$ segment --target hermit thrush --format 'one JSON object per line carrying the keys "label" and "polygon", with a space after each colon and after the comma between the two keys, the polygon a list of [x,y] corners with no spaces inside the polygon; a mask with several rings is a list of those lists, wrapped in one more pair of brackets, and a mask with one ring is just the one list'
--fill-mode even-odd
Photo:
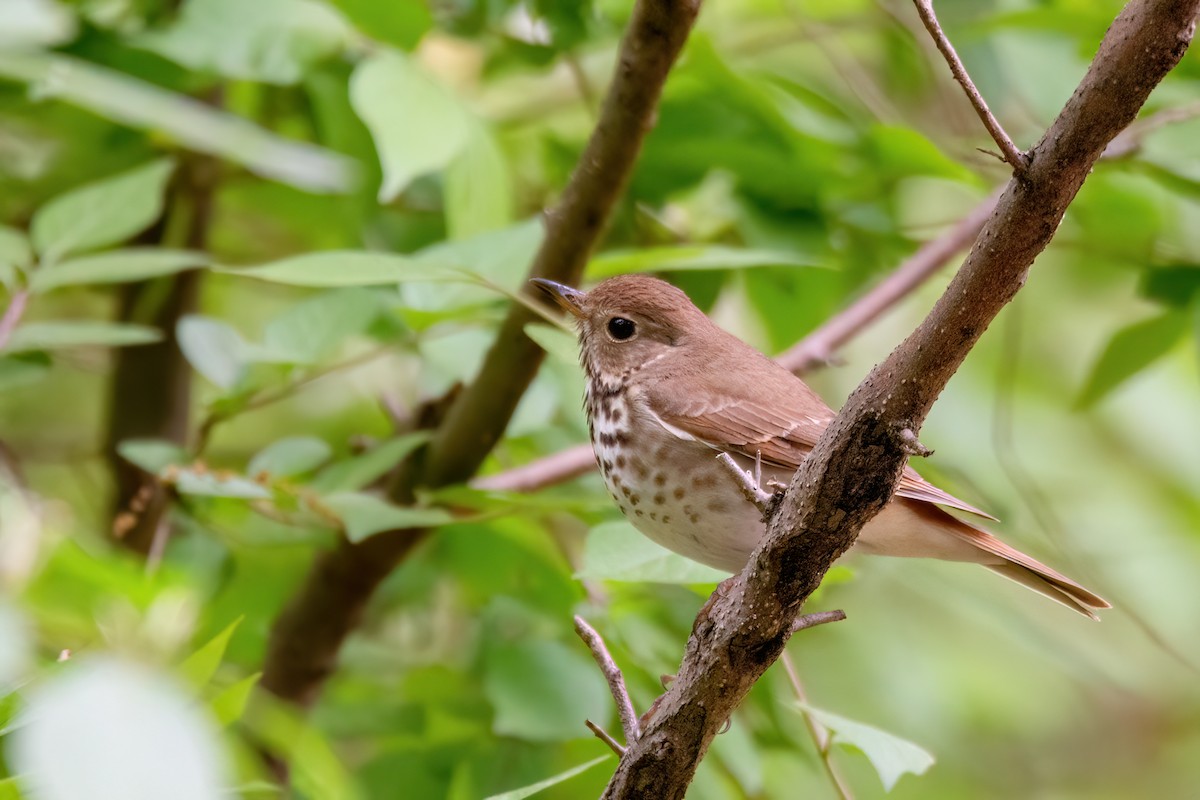
{"label": "hermit thrush", "polygon": [[[740,571],[766,530],[759,511],[744,494],[730,468],[716,457],[726,452],[745,468],[761,460],[761,484],[786,484],[836,414],[805,383],[761,353],[716,326],[680,289],[655,278],[634,275],[611,278],[587,293],[541,278],[534,281],[577,319],[587,387],[585,403],[594,451],[605,483],[626,517],[646,536],[669,549],[715,568]],[[1007,545],[978,526],[948,513],[943,507],[981,517],[994,518],[930,484],[907,466],[893,500],[862,529],[853,550],[871,554],[930,558],[977,563],[1094,619],[1093,609],[1110,607],[1108,602],[1063,575]]]}

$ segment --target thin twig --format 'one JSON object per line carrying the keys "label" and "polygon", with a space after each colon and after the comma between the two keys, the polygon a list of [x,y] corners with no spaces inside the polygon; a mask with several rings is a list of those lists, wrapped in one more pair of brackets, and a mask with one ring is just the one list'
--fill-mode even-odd
{"label": "thin twig", "polygon": [[582,641],[587,644],[607,681],[619,714],[626,742],[631,743],[636,742],[640,735],[639,721],[626,687],[621,671],[607,649],[600,635],[581,616],[575,615],[574,620],[575,631]]}
{"label": "thin twig", "polygon": [[357,367],[388,354],[392,347],[384,345],[370,350],[342,361],[319,368],[283,386],[257,394],[235,409],[228,411],[211,411],[200,423],[192,451],[193,455],[197,457],[203,454],[206,449],[215,427],[239,414],[260,409],[272,404],[288,399],[311,384],[338,372]]}
{"label": "thin twig", "polygon": [[8,343],[27,306],[30,293],[26,290],[21,290],[12,294],[8,307],[0,318],[0,350],[3,350]]}
{"label": "thin twig", "polygon": [[807,709],[808,699],[802,683],[789,653],[785,649],[780,659],[784,666],[792,686],[800,702],[799,710],[815,746],[819,757],[832,785],[840,800],[853,800],[853,795],[834,765],[831,758],[832,737],[827,729],[816,720]]}
{"label": "thin twig", "polygon": [[955,79],[962,87],[980,119],[1002,152],[1004,160],[1012,166],[1017,175],[1023,174],[1028,167],[1028,157],[1018,149],[991,112],[986,102],[974,84],[953,47],[940,26],[934,11],[931,0],[913,0],[921,20],[948,64]]}
{"label": "thin twig", "polygon": [[619,743],[605,730],[587,718],[585,724],[593,734],[607,745],[619,756],[624,754],[626,748]]}
{"label": "thin twig", "polygon": [[564,482],[592,471],[595,467],[595,458],[591,445],[583,444],[561,451],[509,470],[475,479],[471,484],[473,488],[490,491],[532,492],[544,487]]}

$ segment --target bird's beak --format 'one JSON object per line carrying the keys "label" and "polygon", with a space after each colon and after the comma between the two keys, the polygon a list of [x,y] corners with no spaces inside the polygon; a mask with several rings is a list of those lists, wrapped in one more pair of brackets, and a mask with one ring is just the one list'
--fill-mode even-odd
{"label": "bird's beak", "polygon": [[556,303],[576,318],[582,318],[584,314],[582,306],[586,293],[557,282],[540,278],[535,278],[530,281],[553,299]]}

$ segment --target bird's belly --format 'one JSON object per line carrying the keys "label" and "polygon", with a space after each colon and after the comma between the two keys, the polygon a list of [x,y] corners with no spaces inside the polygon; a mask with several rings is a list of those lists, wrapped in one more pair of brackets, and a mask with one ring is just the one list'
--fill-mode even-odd
{"label": "bird's belly", "polygon": [[716,458],[716,452],[700,444],[680,440],[668,435],[639,437],[637,450],[643,455],[632,455],[628,447],[614,447],[611,436],[593,443],[607,488],[628,520],[644,535],[670,550],[707,565],[732,572],[740,571],[765,531],[759,511],[741,495],[733,476]]}

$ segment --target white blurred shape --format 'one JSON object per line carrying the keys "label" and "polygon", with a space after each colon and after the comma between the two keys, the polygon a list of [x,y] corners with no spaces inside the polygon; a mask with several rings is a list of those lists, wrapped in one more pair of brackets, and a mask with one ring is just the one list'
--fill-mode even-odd
{"label": "white blurred shape", "polygon": [[225,765],[215,722],[166,677],[147,668],[108,657],[98,657],[71,666],[29,696],[26,710],[12,735],[11,756],[25,795],[32,800],[161,800],[214,800],[226,798]]}

